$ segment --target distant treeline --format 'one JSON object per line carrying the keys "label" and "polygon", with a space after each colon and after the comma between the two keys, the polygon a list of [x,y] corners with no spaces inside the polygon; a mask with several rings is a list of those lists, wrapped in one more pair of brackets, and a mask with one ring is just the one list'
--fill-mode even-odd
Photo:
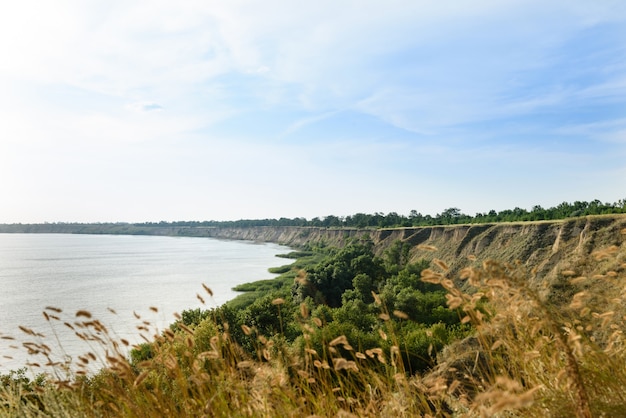
{"label": "distant treeline", "polygon": [[291,218],[225,221],[184,221],[134,224],[141,227],[159,226],[233,227],[282,226],[379,228],[427,226],[478,223],[487,223],[554,220],[590,215],[613,214],[626,213],[626,198],[614,203],[603,203],[597,199],[590,202],[578,201],[571,203],[564,202],[555,207],[547,208],[536,205],[530,211],[520,208],[509,209],[498,212],[494,210],[472,216],[463,213],[457,208],[450,208],[434,216],[422,214],[413,209],[408,216],[392,212],[387,214],[379,213],[370,214],[360,213],[349,216],[342,217],[331,215],[322,218],[316,217],[310,220],[298,217]]}

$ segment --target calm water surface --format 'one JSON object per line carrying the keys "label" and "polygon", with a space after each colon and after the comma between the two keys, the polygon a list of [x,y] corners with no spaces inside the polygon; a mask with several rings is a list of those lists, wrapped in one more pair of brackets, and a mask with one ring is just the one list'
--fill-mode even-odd
{"label": "calm water surface", "polygon": [[[38,339],[25,334],[18,327],[23,326],[45,335],[43,341],[61,355],[73,357],[90,349],[63,322],[73,323],[84,318],[76,318],[75,313],[79,310],[86,310],[102,322],[118,337],[137,343],[142,341],[137,328],[144,320],[150,323],[151,335],[168,326],[174,319],[174,313],[197,307],[205,308],[220,305],[238,294],[230,289],[237,284],[274,277],[266,269],[283,264],[276,254],[288,252],[288,248],[273,244],[259,244],[240,241],[227,241],[204,238],[178,237],[48,234],[0,234],[0,372],[21,367],[32,359],[21,346],[24,341]],[[46,321],[42,313],[49,306],[62,309],[58,320]],[[213,290],[213,299],[203,290],[203,283]],[[198,294],[205,299],[205,306],[198,300]],[[159,308],[155,313],[150,307]]]}

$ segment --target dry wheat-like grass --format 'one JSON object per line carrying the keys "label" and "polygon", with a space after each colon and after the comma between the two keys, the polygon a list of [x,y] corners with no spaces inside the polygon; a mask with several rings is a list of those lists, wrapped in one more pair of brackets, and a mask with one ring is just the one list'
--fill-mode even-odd
{"label": "dry wheat-like grass", "polygon": [[[589,417],[598,415],[615,416],[626,416],[626,381],[623,331],[626,317],[618,315],[611,307],[624,305],[624,287],[626,280],[623,273],[607,274],[618,291],[610,293],[582,275],[571,281],[570,285],[587,289],[575,293],[568,307],[549,305],[530,285],[529,274],[518,265],[509,265],[493,262],[484,262],[482,267],[466,269],[459,274],[464,283],[448,281],[445,276],[428,270],[423,272],[424,281],[443,283],[449,293],[447,300],[450,307],[461,308],[465,314],[464,322],[470,322],[475,325],[477,332],[475,336],[444,351],[441,363],[432,376],[444,377],[456,386],[457,398],[450,402],[466,407],[469,415],[492,416],[506,410],[519,411],[520,416],[568,416]],[[620,256],[619,248],[613,246],[594,252],[592,256],[598,261]],[[576,270],[567,270],[561,274],[572,277],[577,276]],[[607,296],[598,299],[598,294]]]}

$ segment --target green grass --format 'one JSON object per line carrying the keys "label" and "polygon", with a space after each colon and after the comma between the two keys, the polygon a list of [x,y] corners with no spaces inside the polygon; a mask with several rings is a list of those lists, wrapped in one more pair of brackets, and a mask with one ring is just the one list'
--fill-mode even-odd
{"label": "green grass", "polygon": [[227,303],[231,307],[235,309],[242,309],[248,306],[256,300],[264,295],[279,291],[281,291],[289,293],[299,271],[313,266],[324,258],[324,254],[319,252],[309,251],[293,251],[286,254],[279,254],[278,257],[293,259],[294,263],[267,269],[271,273],[280,275],[271,279],[260,280],[235,286],[233,290],[240,292],[245,292]]}
{"label": "green grass", "polygon": [[317,254],[313,251],[292,251],[292,252],[284,254],[278,254],[277,257],[292,259],[303,259],[303,258],[315,256]]}
{"label": "green grass", "polygon": [[273,274],[282,274],[288,272],[292,270],[292,265],[282,265],[284,266],[269,268],[268,271]]}

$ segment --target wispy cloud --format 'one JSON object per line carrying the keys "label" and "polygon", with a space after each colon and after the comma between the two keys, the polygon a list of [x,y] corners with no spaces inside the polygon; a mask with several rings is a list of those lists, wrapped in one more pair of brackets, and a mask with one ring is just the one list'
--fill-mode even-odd
{"label": "wispy cloud", "polygon": [[[572,136],[588,138],[596,140],[605,141],[620,144],[626,144],[626,118],[617,118],[599,122],[572,124],[563,126],[555,130],[555,133],[567,136]],[[626,154],[626,150],[624,150],[624,154]]]}
{"label": "wispy cloud", "polygon": [[292,135],[305,126],[310,125],[328,118],[338,114],[338,111],[334,111],[301,118],[290,124],[285,130],[281,136],[285,136]]}
{"label": "wispy cloud", "polygon": [[140,102],[129,104],[126,107],[130,110],[144,112],[148,112],[161,111],[164,109],[163,106],[157,103],[147,101],[149,102]]}

